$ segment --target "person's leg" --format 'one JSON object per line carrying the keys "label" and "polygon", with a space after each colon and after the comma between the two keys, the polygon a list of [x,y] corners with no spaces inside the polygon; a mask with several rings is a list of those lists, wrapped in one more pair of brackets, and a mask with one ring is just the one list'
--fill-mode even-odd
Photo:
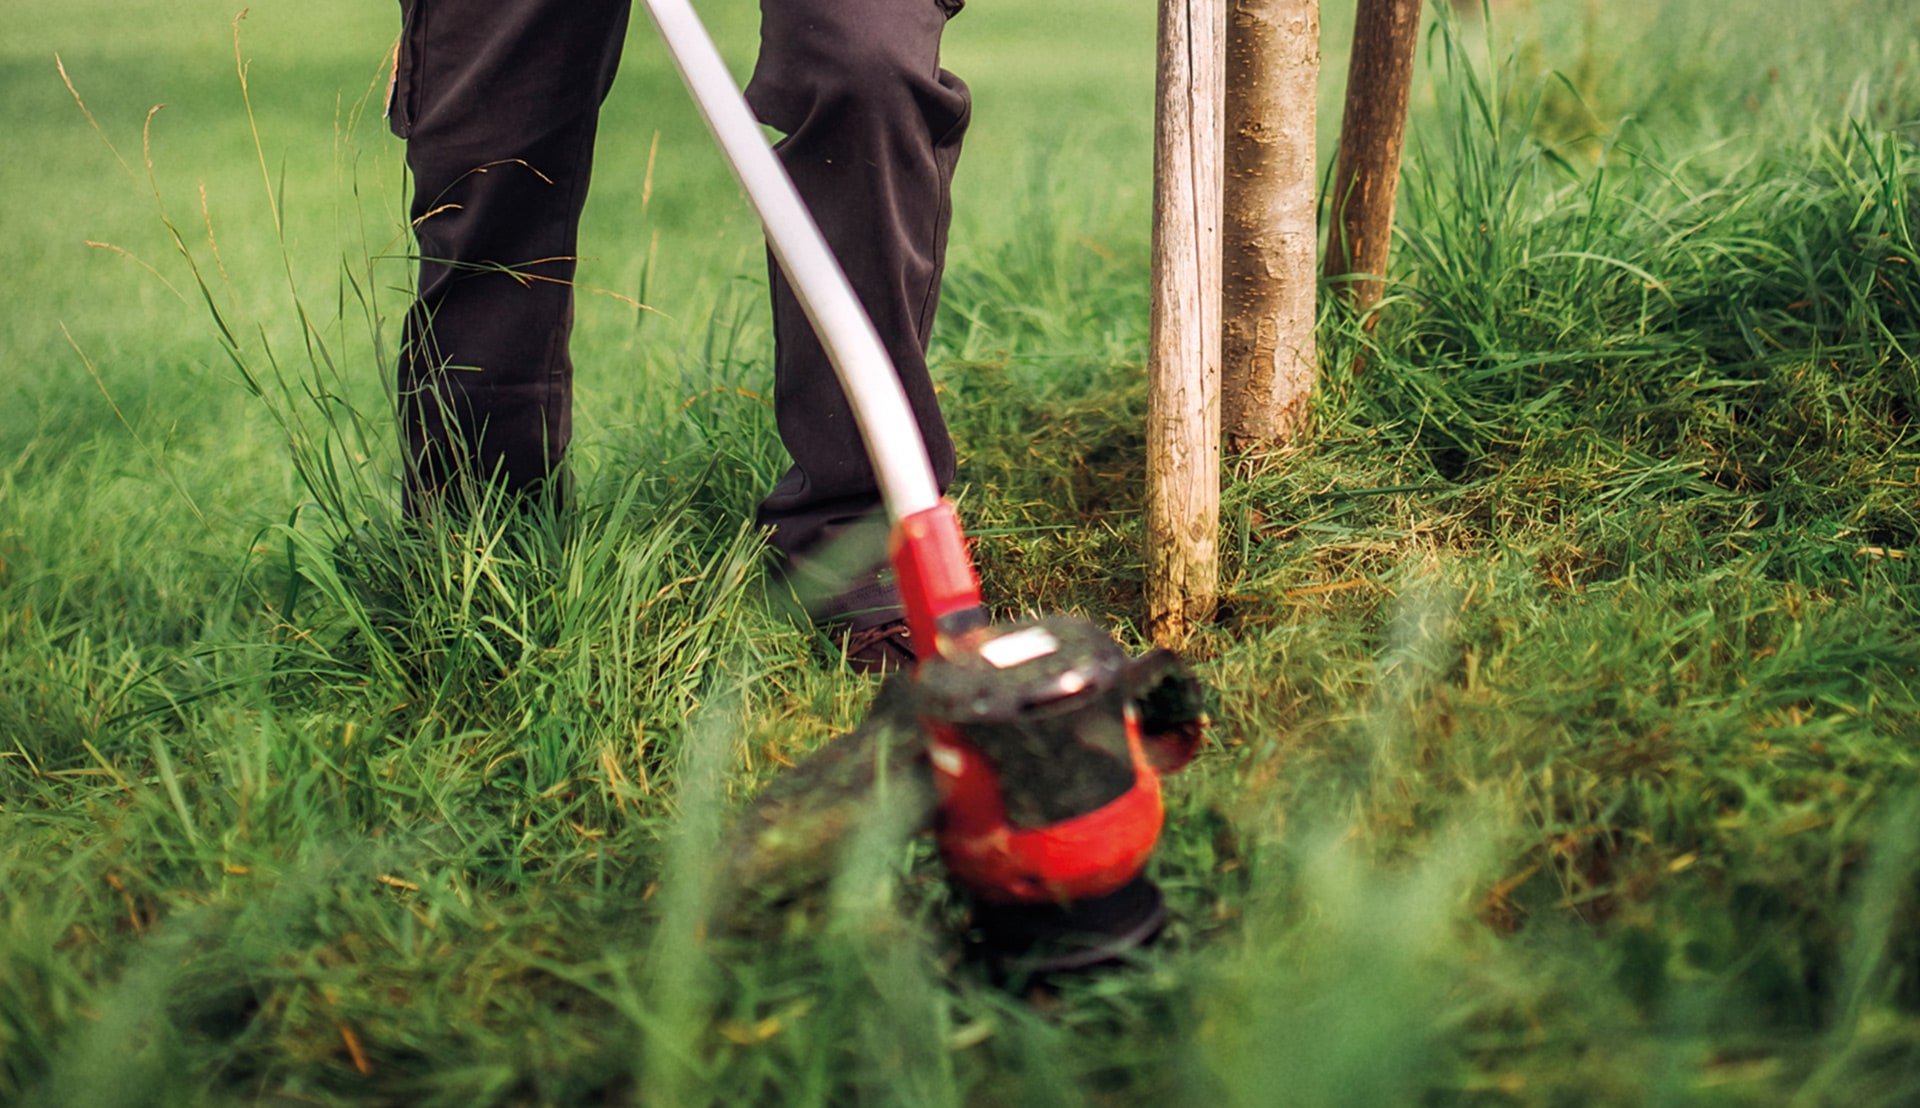
{"label": "person's leg", "polygon": [[599,107],[613,82],[627,23],[629,0],[402,0],[404,28],[390,110],[392,129],[407,141],[407,160],[415,181],[411,212],[421,257],[417,300],[408,315],[398,371],[400,416],[407,455],[409,512],[416,512],[458,479],[500,479],[513,492],[539,488],[558,470],[570,436],[572,365],[568,350],[578,221],[587,191]]}
{"label": "person's leg", "polygon": [[[954,474],[954,452],[924,360],[938,298],[950,215],[949,188],[971,108],[966,85],[938,65],[941,33],[960,0],[762,0],[761,49],[746,96],[760,119],[786,135],[776,148],[874,323],[899,372],[943,490]],[[877,484],[847,401],[785,278],[774,268],[772,292],[776,346],[775,392],[778,427],[794,463],[759,508],[758,522],[773,528],[770,543],[781,556],[802,556],[873,516],[880,506]],[[855,607],[884,608],[898,601],[885,586],[848,599]],[[868,537],[864,559],[868,570],[884,558],[884,547]]]}

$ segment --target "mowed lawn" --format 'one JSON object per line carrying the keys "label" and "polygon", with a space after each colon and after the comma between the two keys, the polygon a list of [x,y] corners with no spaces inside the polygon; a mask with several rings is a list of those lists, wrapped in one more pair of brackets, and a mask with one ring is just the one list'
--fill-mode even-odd
{"label": "mowed lawn", "polygon": [[[387,377],[409,278],[402,146],[380,120],[395,6],[232,8],[81,1],[11,11],[0,60],[7,109],[0,367],[0,1103],[1910,1104],[1920,1099],[1920,428],[1920,24],[1897,4],[1500,4],[1426,12],[1389,295],[1375,319],[1323,312],[1321,383],[1307,440],[1231,460],[1224,488],[1222,611],[1187,650],[1209,688],[1210,744],[1168,787],[1169,824],[1153,866],[1173,923],[1132,965],[1040,990],[1002,987],[964,956],[965,917],[902,789],[822,790],[772,837],[732,830],[757,796],[863,717],[875,691],[765,589],[751,506],[784,465],[770,410],[764,259],[758,230],[638,13],[603,128],[579,276],[578,518],[521,541],[488,524],[419,542],[399,537]],[[1083,614],[1139,649],[1154,13],[1142,5],[973,3],[950,25],[945,60],[975,91],[933,363],[963,457],[958,497],[995,610]],[[1323,170],[1336,138],[1351,11],[1324,12]],[[752,65],[756,5],[702,5],[738,74]]]}

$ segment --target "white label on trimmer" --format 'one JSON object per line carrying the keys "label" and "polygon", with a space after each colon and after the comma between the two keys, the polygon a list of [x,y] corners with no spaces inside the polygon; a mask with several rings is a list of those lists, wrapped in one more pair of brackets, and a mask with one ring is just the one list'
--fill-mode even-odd
{"label": "white label on trimmer", "polygon": [[958,777],[965,768],[964,757],[960,751],[949,745],[936,741],[929,746],[931,759],[936,769],[947,777]]}
{"label": "white label on trimmer", "polygon": [[984,643],[979,652],[984,659],[996,668],[1004,669],[1043,657],[1058,650],[1060,643],[1046,628],[1036,626],[1010,633]]}

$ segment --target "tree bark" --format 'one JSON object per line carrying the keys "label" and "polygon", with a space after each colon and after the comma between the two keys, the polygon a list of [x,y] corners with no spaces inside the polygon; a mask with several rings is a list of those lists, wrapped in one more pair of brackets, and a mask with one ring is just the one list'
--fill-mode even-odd
{"label": "tree bark", "polygon": [[1332,196],[1333,212],[1324,274],[1359,313],[1371,311],[1383,294],[1419,23],[1420,0],[1359,0]]}
{"label": "tree bark", "polygon": [[1146,484],[1146,594],[1148,631],[1157,644],[1177,645],[1212,614],[1216,600],[1220,448],[1219,378],[1220,356],[1222,39],[1226,0],[1159,0],[1159,54],[1157,77]]}
{"label": "tree bark", "polygon": [[1289,442],[1303,429],[1317,364],[1315,340],[1317,242],[1315,180],[1317,81],[1320,67],[1319,0],[1232,0],[1225,46],[1224,304],[1222,421],[1229,444],[1236,449]]}

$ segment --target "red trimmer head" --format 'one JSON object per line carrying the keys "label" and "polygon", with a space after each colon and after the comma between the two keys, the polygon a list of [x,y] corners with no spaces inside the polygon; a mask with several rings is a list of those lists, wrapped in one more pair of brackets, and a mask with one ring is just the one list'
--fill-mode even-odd
{"label": "red trimmer head", "polygon": [[931,644],[913,677],[938,794],[936,826],[941,856],[955,881],[973,902],[981,946],[990,960],[1011,971],[1048,974],[1108,961],[1153,937],[1164,919],[1161,896],[1142,874],[1165,819],[1158,778],[1187,764],[1200,742],[1204,721],[1197,684],[1174,655],[1163,650],[1131,660],[1112,638],[1084,620],[1052,617],[989,625],[955,511],[944,499],[938,507],[900,519],[892,535],[892,560],[916,643]]}
{"label": "red trimmer head", "polygon": [[1197,685],[1173,655],[1162,651],[1131,660],[1108,635],[1081,619],[1047,617],[975,628],[950,637],[946,650],[924,662],[914,679],[938,796],[936,828],[940,853],[952,877],[971,899],[984,953],[1005,968],[1045,974],[1107,961],[1153,937],[1164,918],[1159,893],[1143,875],[1164,820],[1159,777],[1186,764],[1199,743],[1203,722]]}

